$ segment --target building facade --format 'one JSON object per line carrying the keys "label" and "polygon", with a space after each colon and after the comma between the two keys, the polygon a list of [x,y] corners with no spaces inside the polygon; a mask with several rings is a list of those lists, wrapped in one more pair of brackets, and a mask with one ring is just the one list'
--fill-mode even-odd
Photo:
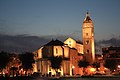
{"label": "building facade", "polygon": [[80,41],[79,40],[77,41],[71,38],[68,38],[68,39],[64,41],[64,44],[70,47],[71,48],[75,48],[78,52],[79,54],[83,54],[83,43]]}
{"label": "building facade", "polygon": [[[69,47],[68,44],[65,44],[58,40],[53,40],[46,44],[38,50],[34,52],[34,57],[35,61],[34,68],[34,72],[40,72],[41,74],[42,75],[47,76],[47,75],[51,76],[52,75],[56,75],[56,73],[54,69],[52,69],[51,64],[49,58],[53,56],[61,56],[63,60],[62,59],[62,64],[60,69],[58,71],[59,75],[63,76],[64,75],[73,75],[80,74],[78,70],[79,70],[78,64],[78,60],[82,59],[82,57],[78,51],[77,50],[76,46],[81,45],[83,44],[76,43],[77,42],[72,39],[73,38],[69,38],[65,41],[70,40],[71,40],[71,43],[74,43],[75,42],[75,47],[74,45],[74,47]],[[80,46],[79,46],[79,48],[84,48]],[[72,44],[70,45],[73,46],[74,44]]]}

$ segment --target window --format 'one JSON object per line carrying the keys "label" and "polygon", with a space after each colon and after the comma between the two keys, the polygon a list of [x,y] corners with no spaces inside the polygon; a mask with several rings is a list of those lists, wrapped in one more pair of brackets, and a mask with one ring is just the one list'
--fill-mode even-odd
{"label": "window", "polygon": [[88,33],[86,33],[86,36],[88,36]]}
{"label": "window", "polygon": [[94,33],[92,31],[92,36],[94,36]]}
{"label": "window", "polygon": [[56,54],[58,54],[58,49],[56,47]]}
{"label": "window", "polygon": [[52,53],[50,51],[50,48],[48,48],[48,53]]}
{"label": "window", "polygon": [[36,53],[36,57],[38,57],[38,53]]}
{"label": "window", "polygon": [[69,46],[71,46],[71,41],[69,41]]}
{"label": "window", "polygon": [[86,43],[87,45],[89,42],[89,40],[87,40]]}
{"label": "window", "polygon": [[68,42],[71,43],[71,41]]}
{"label": "window", "polygon": [[89,50],[87,50],[87,53],[89,53]]}
{"label": "window", "polygon": [[51,67],[50,66],[49,71],[51,71]]}

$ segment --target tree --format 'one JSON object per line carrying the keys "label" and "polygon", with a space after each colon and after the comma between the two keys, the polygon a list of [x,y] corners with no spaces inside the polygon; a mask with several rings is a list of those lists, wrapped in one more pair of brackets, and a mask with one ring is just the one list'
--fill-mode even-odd
{"label": "tree", "polygon": [[2,72],[3,68],[5,68],[9,61],[9,53],[5,52],[1,51],[3,52],[0,52],[0,69]]}
{"label": "tree", "polygon": [[78,65],[79,67],[83,67],[86,68],[89,64],[90,63],[85,60],[80,60],[79,62],[78,60]]}
{"label": "tree", "polygon": [[88,62],[85,60],[79,60],[78,62],[78,66],[81,68],[83,68],[83,74],[86,75],[86,71],[84,70],[88,67],[86,66],[89,66],[89,62]]}
{"label": "tree", "polygon": [[60,69],[62,61],[62,57],[60,56],[54,56],[56,57],[53,56],[49,58],[50,62],[51,62],[51,66],[56,72],[57,74],[58,69]]}
{"label": "tree", "polygon": [[105,68],[106,67],[113,71],[115,68],[116,70],[117,65],[115,61],[113,60],[106,60],[105,64]]}
{"label": "tree", "polygon": [[98,69],[100,66],[100,62],[95,62],[91,65],[98,70]]}
{"label": "tree", "polygon": [[15,71],[19,68],[15,67],[12,67],[10,68],[13,72],[13,76],[14,78]]}
{"label": "tree", "polygon": [[33,68],[32,64],[35,62],[34,59],[34,55],[32,53],[28,52],[21,54],[19,54],[19,59],[21,60],[22,64],[22,68],[26,70],[27,72],[28,69],[32,69]]}
{"label": "tree", "polygon": [[92,64],[94,66],[92,67],[99,68],[100,67],[100,63],[96,62]]}

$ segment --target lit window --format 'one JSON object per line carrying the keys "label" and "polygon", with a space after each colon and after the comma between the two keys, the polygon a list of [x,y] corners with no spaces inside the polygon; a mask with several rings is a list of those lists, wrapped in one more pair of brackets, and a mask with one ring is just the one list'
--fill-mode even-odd
{"label": "lit window", "polygon": [[36,53],[36,57],[38,57],[38,53]]}
{"label": "lit window", "polygon": [[69,41],[69,46],[71,46],[71,41]]}
{"label": "lit window", "polygon": [[51,71],[51,67],[50,66],[49,71]]}
{"label": "lit window", "polygon": [[94,33],[92,31],[92,36],[94,36]]}
{"label": "lit window", "polygon": [[71,41],[68,42],[71,43]]}
{"label": "lit window", "polygon": [[86,43],[87,44],[90,42],[87,40]]}
{"label": "lit window", "polygon": [[56,47],[56,54],[58,54],[58,49]]}
{"label": "lit window", "polygon": [[86,36],[88,36],[88,33],[86,33]]}

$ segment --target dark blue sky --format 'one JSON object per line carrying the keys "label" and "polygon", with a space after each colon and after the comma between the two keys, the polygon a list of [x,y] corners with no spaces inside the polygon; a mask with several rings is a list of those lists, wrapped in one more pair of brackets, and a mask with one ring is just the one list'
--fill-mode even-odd
{"label": "dark blue sky", "polygon": [[81,33],[82,23],[85,17],[87,10],[89,10],[90,14],[91,17],[94,23],[95,31],[95,38],[96,40],[107,39],[111,37],[118,36],[119,36],[120,32],[120,0],[0,0],[0,33],[3,34],[17,35],[24,34],[34,35],[38,36],[51,35],[55,35],[59,34],[64,35],[73,35],[79,38],[80,37],[81,39]]}

